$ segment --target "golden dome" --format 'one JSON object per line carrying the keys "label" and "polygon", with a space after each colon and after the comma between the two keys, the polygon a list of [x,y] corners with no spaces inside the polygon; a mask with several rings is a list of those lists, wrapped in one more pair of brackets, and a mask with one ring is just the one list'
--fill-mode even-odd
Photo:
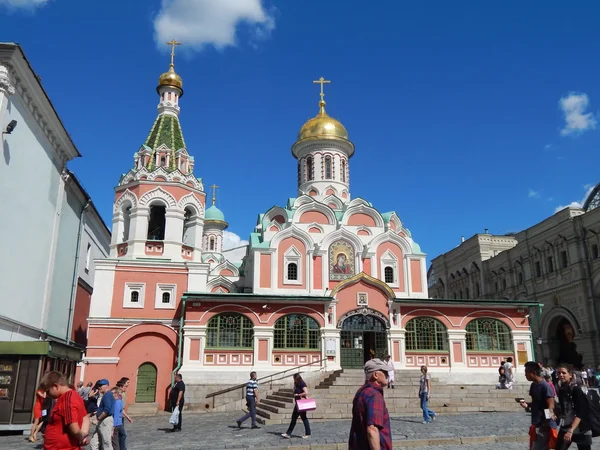
{"label": "golden dome", "polygon": [[174,68],[174,64],[171,64],[169,70],[161,75],[159,79],[158,87],[165,86],[173,87],[177,88],[181,90],[183,96],[183,88],[182,90],[183,83],[182,78],[175,72]]}
{"label": "golden dome", "polygon": [[322,100],[319,102],[320,110],[316,117],[308,120],[302,127],[298,135],[298,141],[311,138],[316,139],[322,138],[325,139],[336,139],[334,138],[348,140],[348,133],[344,126],[337,120],[327,115],[325,108],[326,101]]}

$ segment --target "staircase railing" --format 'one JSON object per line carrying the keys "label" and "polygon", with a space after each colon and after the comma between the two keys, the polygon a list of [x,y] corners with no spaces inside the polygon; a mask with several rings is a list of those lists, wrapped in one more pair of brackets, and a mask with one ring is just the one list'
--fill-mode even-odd
{"label": "staircase railing", "polygon": [[[289,376],[288,372],[299,371],[299,369],[317,364],[321,365],[321,371],[324,368],[323,363],[327,358],[322,359],[305,364],[286,369],[286,370],[262,377],[257,379],[257,381],[263,384],[269,384],[269,389],[272,389],[272,385],[273,381],[277,381],[286,377]],[[207,393],[206,398],[212,398],[213,408],[215,407],[215,398],[220,395],[228,393],[241,388],[241,399],[245,398],[245,389],[247,385],[247,382],[208,394]],[[276,379],[275,377],[280,377]]]}

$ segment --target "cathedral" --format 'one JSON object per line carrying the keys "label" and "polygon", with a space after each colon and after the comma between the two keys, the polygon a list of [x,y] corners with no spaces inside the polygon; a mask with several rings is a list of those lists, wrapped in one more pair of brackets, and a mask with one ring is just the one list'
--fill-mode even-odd
{"label": "cathedral", "polygon": [[188,149],[179,120],[180,103],[184,93],[182,79],[175,71],[172,51],[170,69],[158,78],[158,115],[144,143],[134,155],[132,166],[115,187],[110,256],[96,261],[96,287],[92,295],[88,325],[88,346],[79,377],[84,380],[131,378],[131,402],[163,405],[173,374],[179,371],[189,385],[216,382],[220,377],[243,382],[251,369],[265,375],[301,366],[303,372],[361,368],[368,358],[390,355],[396,368],[417,370],[424,364],[442,373],[496,374],[500,361],[512,355],[518,365],[534,358],[528,316],[534,302],[481,299],[429,298],[425,254],[395,211],[380,211],[366,199],[351,196],[350,161],[356,150],[344,125],[327,113],[323,87],[328,82],[321,77],[317,115],[303,124],[290,150],[297,163],[298,192],[259,215],[241,264],[228,261],[223,250],[223,232],[228,226],[224,212],[216,208],[214,191],[208,201],[205,186],[194,170],[194,157]]}

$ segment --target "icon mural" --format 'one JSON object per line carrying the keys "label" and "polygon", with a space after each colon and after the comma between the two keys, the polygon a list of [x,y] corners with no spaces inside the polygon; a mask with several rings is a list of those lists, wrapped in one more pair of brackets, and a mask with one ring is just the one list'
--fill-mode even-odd
{"label": "icon mural", "polygon": [[329,251],[329,266],[330,280],[342,280],[350,277],[355,274],[355,266],[354,249],[350,244],[344,241],[337,241],[332,244]]}

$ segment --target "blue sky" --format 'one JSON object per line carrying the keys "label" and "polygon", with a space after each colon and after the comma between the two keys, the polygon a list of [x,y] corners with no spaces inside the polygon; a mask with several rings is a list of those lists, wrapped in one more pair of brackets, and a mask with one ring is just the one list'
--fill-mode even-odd
{"label": "blue sky", "polygon": [[485,228],[499,234],[524,229],[553,214],[557,207],[582,201],[589,186],[600,181],[596,116],[600,107],[599,6],[591,1],[567,6],[562,2],[447,2],[400,2],[244,0],[138,0],[134,1],[0,0],[0,40],[20,42],[83,157],[70,164],[92,197],[106,221],[110,225],[114,184],[131,167],[134,153],[144,141],[156,116],[156,78],[168,68],[168,48],[162,42],[173,37],[184,42],[175,67],[185,82],[180,115],[188,151],[196,157],[196,175],[203,178],[205,185],[220,184],[218,203],[230,224],[229,230],[245,240],[255,224],[257,214],[296,195],[296,164],[289,150],[301,125],[317,112],[318,88],[311,83],[321,75],[333,81],[326,89],[327,111],[345,125],[357,150],[350,163],[352,196],[365,198],[381,211],[395,210],[431,259]]}

